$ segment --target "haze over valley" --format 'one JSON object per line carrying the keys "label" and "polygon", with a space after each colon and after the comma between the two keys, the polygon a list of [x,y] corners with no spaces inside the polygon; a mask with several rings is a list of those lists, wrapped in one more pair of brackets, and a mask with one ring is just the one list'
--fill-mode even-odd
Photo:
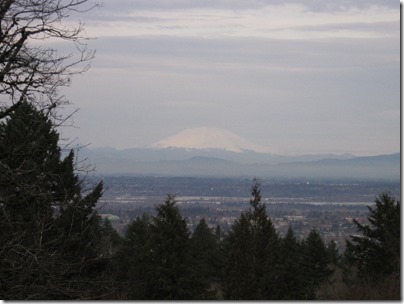
{"label": "haze over valley", "polygon": [[366,156],[357,156],[346,153],[340,154],[281,155],[270,152],[272,148],[261,146],[224,129],[212,128],[197,128],[185,130],[177,134],[158,141],[148,147],[118,150],[110,147],[100,148],[84,148],[79,151],[79,157],[88,159],[92,163],[96,164],[96,172],[100,174],[110,174],[176,176],[193,176],[228,177],[247,176],[283,178],[337,178],[360,179],[381,179],[398,180],[400,175],[400,153],[386,155]]}

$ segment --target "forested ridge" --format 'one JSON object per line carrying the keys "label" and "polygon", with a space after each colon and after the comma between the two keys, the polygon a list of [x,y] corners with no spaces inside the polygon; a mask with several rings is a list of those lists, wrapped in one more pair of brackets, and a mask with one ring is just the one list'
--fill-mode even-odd
{"label": "forested ridge", "polygon": [[[68,103],[59,93],[59,88],[67,85],[72,75],[84,71],[93,54],[82,41],[82,26],[71,29],[59,25],[70,13],[90,9],[80,7],[86,4],[86,0],[57,1],[53,0],[29,1],[4,0],[0,4],[0,235],[0,299],[11,300],[300,300],[353,300],[374,299],[383,300],[400,299],[400,203],[387,192],[379,194],[375,199],[375,207],[369,207],[368,225],[355,221],[358,233],[347,240],[346,252],[339,252],[334,242],[325,243],[314,226],[307,238],[297,239],[291,228],[283,238],[278,234],[262,200],[259,180],[252,181],[250,206],[248,211],[242,212],[226,234],[219,226],[211,229],[203,218],[191,232],[177,205],[175,195],[168,195],[164,202],[156,202],[156,215],[145,214],[129,224],[125,236],[119,236],[107,219],[102,220],[97,211],[97,203],[103,194],[103,183],[90,184],[85,177],[87,168],[78,163],[75,150],[62,149],[58,129],[67,119],[57,111]],[[33,46],[26,43],[31,40],[58,39],[73,43],[78,47],[79,55],[76,59],[70,55],[60,56],[51,48]]]}

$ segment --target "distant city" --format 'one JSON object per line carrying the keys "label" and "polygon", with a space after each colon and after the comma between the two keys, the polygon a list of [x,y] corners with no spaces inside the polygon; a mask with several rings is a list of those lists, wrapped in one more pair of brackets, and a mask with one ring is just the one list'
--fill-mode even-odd
{"label": "distant city", "polygon": [[96,171],[104,181],[105,191],[99,203],[101,216],[108,217],[120,234],[124,235],[127,225],[136,218],[146,213],[151,215],[155,214],[155,206],[163,203],[168,194],[176,195],[177,203],[191,231],[203,217],[210,227],[220,226],[224,231],[228,231],[241,213],[249,208],[250,190],[254,176],[261,180],[263,200],[273,223],[279,234],[284,235],[291,226],[297,237],[304,239],[314,227],[318,230],[325,241],[335,241],[341,250],[345,250],[345,240],[357,232],[352,219],[362,222],[367,221],[368,209],[378,194],[387,191],[400,200],[400,153],[371,156],[357,156],[346,153],[342,154],[315,154],[290,156],[275,154],[264,148],[234,134],[226,130],[215,128],[196,128],[183,131],[173,136],[160,140],[149,147],[119,150],[112,148],[84,148],[79,151],[80,156],[96,164]]}
{"label": "distant city", "polygon": [[[155,206],[164,202],[168,194],[176,195],[178,205],[191,231],[203,217],[211,228],[219,225],[224,231],[228,230],[241,213],[249,208],[251,178],[213,178],[179,177],[141,177],[119,176],[104,176],[105,191],[98,208],[103,217],[108,217],[116,229],[123,235],[128,224],[137,217],[141,216],[145,213],[155,215]],[[335,240],[341,251],[345,249],[345,241],[351,235],[356,233],[356,229],[352,222],[354,218],[361,222],[366,222],[368,214],[368,206],[372,206],[376,197],[379,193],[388,191],[400,201],[400,181],[353,181],[331,180],[302,180],[292,179],[288,180],[262,179],[261,183],[263,199],[266,205],[268,213],[279,234],[284,235],[290,226],[299,238],[306,237],[312,228],[318,229],[325,241]]]}

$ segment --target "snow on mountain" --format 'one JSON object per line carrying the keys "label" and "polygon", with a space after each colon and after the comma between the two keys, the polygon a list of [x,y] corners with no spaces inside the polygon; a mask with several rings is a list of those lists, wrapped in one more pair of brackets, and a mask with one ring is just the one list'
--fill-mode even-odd
{"label": "snow on mountain", "polygon": [[167,148],[200,149],[217,149],[239,153],[245,150],[249,150],[266,153],[270,152],[268,148],[255,144],[227,130],[216,128],[200,127],[202,128],[195,128],[184,130],[173,136],[168,137],[157,142],[151,145],[154,148],[162,149]]}

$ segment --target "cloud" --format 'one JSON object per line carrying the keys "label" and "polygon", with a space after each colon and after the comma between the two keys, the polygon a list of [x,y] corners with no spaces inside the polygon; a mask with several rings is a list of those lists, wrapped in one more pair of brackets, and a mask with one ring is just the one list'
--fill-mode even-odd
{"label": "cloud", "polygon": [[[306,132],[304,136],[314,150],[316,139],[318,145],[330,144],[330,139],[319,140],[327,131],[329,137],[340,137],[339,146],[353,137],[349,134],[363,137],[348,149],[358,145],[365,146],[367,135],[363,123],[373,129],[390,130],[384,141],[398,133],[399,120],[386,121],[374,119],[375,114],[384,110],[397,111],[399,96],[399,83],[395,81],[395,74],[399,80],[399,45],[391,44],[388,39],[363,42],[363,40],[326,41],[237,39],[226,40],[171,37],[137,38],[118,37],[114,38],[105,37],[96,41],[98,53],[91,70],[72,86],[77,90],[75,97],[81,104],[93,107],[98,119],[88,119],[85,123],[87,129],[101,121],[106,130],[100,133],[100,142],[108,141],[117,146],[132,146],[146,144],[190,127],[215,126],[232,130],[236,133],[284,151],[291,145],[296,149],[302,135],[296,131]],[[95,139],[89,136],[91,142]]]}
{"label": "cloud", "polygon": [[348,72],[354,69],[377,65],[384,68],[399,66],[399,43],[392,43],[392,38],[366,39],[355,40],[351,39],[324,39],[312,41],[300,40],[289,40],[242,38],[222,39],[200,39],[193,37],[121,37],[101,37],[92,44],[98,51],[92,67],[97,68],[128,68],[167,71],[189,74],[195,72],[199,74],[242,71],[242,73],[267,73],[271,72],[283,74],[290,73],[310,74],[315,73],[343,71]]}
{"label": "cloud", "polygon": [[[210,8],[203,8],[197,4],[192,7],[185,6],[180,9],[147,9],[145,5],[138,9],[129,9],[107,14],[101,13],[99,18],[87,23],[87,31],[92,36],[100,37],[109,36],[135,37],[160,36],[211,38],[228,38],[243,37],[267,39],[300,39],[349,38],[380,38],[391,37],[399,32],[399,11],[388,7],[372,6],[360,9],[352,8],[342,11],[310,11],[302,4],[291,4],[256,6],[249,8],[223,8],[219,5],[214,10]],[[118,7],[119,3],[114,4]]]}
{"label": "cloud", "polygon": [[294,4],[303,5],[306,9],[313,11],[344,11],[352,8],[365,9],[372,6],[387,7],[395,9],[399,9],[399,5],[396,1],[376,0],[320,0],[322,1],[314,0],[152,0],[103,0],[104,6],[111,12],[114,8],[127,11],[130,10],[170,10],[193,9],[209,9],[213,10],[220,9],[228,9],[232,10],[245,9],[259,9],[270,5],[273,6],[277,5]]}
{"label": "cloud", "polygon": [[99,38],[90,42],[90,47],[98,50],[90,71],[73,79],[73,85],[67,96],[81,108],[76,121],[80,128],[80,140],[100,146],[132,147],[146,145],[184,129],[207,126],[228,129],[241,136],[281,151],[299,152],[348,152],[363,151],[396,152],[399,148],[399,117],[392,115],[399,111],[400,89],[400,54],[399,33],[400,11],[386,1],[260,1],[219,0],[215,1],[137,0],[106,0],[104,7],[93,12],[85,19],[88,35]]}

